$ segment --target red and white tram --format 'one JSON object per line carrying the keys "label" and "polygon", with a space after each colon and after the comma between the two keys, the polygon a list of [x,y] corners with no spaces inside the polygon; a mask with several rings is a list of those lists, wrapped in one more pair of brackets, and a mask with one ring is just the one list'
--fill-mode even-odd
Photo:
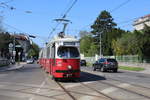
{"label": "red and white tram", "polygon": [[79,46],[79,42],[76,38],[68,36],[58,37],[60,36],[58,36],[53,39],[53,40],[48,43],[46,47],[41,50],[39,56],[39,63],[46,71],[47,72],[55,79],[60,79],[65,78],[69,79],[67,78],[75,79],[80,77],[80,59]]}

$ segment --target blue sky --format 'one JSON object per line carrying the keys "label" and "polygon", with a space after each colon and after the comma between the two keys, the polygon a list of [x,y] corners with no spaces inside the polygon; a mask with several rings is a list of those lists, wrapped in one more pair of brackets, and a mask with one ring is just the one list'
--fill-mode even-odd
{"label": "blue sky", "polygon": [[[5,23],[4,26],[9,32],[23,32],[37,36],[37,38],[32,40],[42,47],[47,39],[50,33],[57,23],[53,21],[53,19],[58,18],[62,15],[67,7],[69,7],[71,1],[74,1],[72,0],[14,0],[11,2],[7,3],[7,5],[12,6],[17,9],[11,10],[7,8],[4,8],[0,7],[0,11],[4,11],[0,14],[4,16],[3,22]],[[89,31],[90,30],[90,26],[88,25],[92,24],[101,11],[104,10],[110,11],[115,8],[119,5],[128,0],[78,0],[74,7],[72,9],[68,14],[67,18],[73,22],[69,25],[67,29],[67,33],[71,35],[78,36],[79,31],[81,30],[85,30]],[[126,30],[133,30],[132,24],[134,20],[131,19],[139,17],[149,14],[150,14],[150,0],[130,0],[129,2],[120,8],[112,12],[111,14],[118,26],[119,27]],[[62,27],[61,24],[57,29],[52,35],[52,36],[58,33]],[[10,0],[0,0],[0,2],[8,1]],[[33,13],[25,13],[25,11],[30,11]],[[127,20],[127,23],[123,23],[126,22]]]}

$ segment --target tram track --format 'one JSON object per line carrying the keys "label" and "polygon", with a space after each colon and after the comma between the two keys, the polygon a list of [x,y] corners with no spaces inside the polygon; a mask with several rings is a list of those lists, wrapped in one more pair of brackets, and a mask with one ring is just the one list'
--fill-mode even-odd
{"label": "tram track", "polygon": [[60,82],[56,82],[66,94],[72,98],[72,100],[78,100],[65,88]]}
{"label": "tram track", "polygon": [[[102,76],[107,79],[108,79],[120,82],[125,83],[127,83],[131,85],[143,88],[148,89],[150,89],[150,87],[148,87],[136,84],[129,82],[116,79],[108,77],[107,75],[103,74]],[[99,74],[88,71],[84,71],[92,74],[94,74],[99,75]]]}
{"label": "tram track", "polygon": [[[92,90],[101,95],[103,96],[89,94],[85,93],[84,93],[77,91],[70,90],[65,87],[62,82],[55,81],[56,83],[62,90],[63,91],[73,100],[78,100],[75,96],[70,93],[73,93],[78,94],[86,96],[89,96],[93,97],[102,98],[106,100],[116,100],[118,99],[114,99],[98,91],[93,89],[94,88],[89,87],[85,84],[79,81],[74,81],[79,83],[84,86],[85,86],[91,90]],[[47,75],[48,77],[50,76],[48,75]],[[60,89],[60,91],[61,91],[61,90]]]}
{"label": "tram track", "polygon": [[[125,87],[121,87],[117,85],[119,84],[115,85],[109,82],[110,80],[119,82],[123,84],[127,84],[133,86],[131,87],[139,88],[148,89],[150,92],[150,88],[148,87],[146,87],[139,85],[128,82],[115,79],[108,77],[106,77],[108,76],[104,74],[104,76],[107,80],[107,82],[103,82],[106,80],[102,81],[103,80],[99,81],[96,82],[100,83],[113,87],[123,90],[127,92],[132,93],[145,98],[150,99],[150,96],[145,94],[143,94],[143,93],[138,91],[138,92],[133,90],[129,88],[128,89]],[[94,74],[99,75],[99,74],[87,71],[84,71],[92,74]],[[89,77],[88,76],[88,78],[89,78]],[[109,81],[108,82],[108,80],[109,80]]]}
{"label": "tram track", "polygon": [[110,83],[101,81],[97,81],[100,83],[111,86],[117,88],[118,88],[127,92],[135,94],[141,96],[145,98],[150,99],[150,96],[146,96],[145,94],[139,93],[133,90],[125,88],[120,87]]}
{"label": "tram track", "polygon": [[53,96],[42,95],[37,93],[30,92],[26,92],[19,89],[19,90],[8,89],[4,89],[0,88],[0,90],[12,92],[21,93],[25,94],[34,95],[47,98],[58,100],[58,99],[53,97]]}
{"label": "tram track", "polygon": [[150,90],[150,87],[146,87],[141,85],[138,85],[133,83],[120,80],[114,79],[115,78],[106,77],[106,78],[111,80],[120,82],[121,83],[125,83],[138,87],[148,89]]}
{"label": "tram track", "polygon": [[113,100],[118,100],[116,99],[111,97],[95,89],[91,87],[90,87],[82,82],[78,81],[79,82],[81,82],[79,83],[86,87],[94,91],[99,94],[104,96],[105,97],[100,96],[103,98],[106,97],[106,99]]}
{"label": "tram track", "polygon": [[[95,89],[86,85],[87,85],[79,81],[75,81],[81,84],[82,86],[84,86],[89,89],[96,92],[97,93],[100,94],[100,95],[92,95],[92,94],[86,94],[86,93],[82,93],[78,91],[77,93],[76,91],[69,90],[67,88],[65,88],[65,86],[63,86],[61,82],[56,82],[64,90],[65,93],[67,93],[72,98],[72,100],[77,100],[77,98],[71,94],[71,93],[81,94],[85,96],[92,96],[92,97],[97,97],[97,98],[100,98],[105,100],[118,100],[113,98],[107,95],[105,95],[105,94]],[[100,96],[101,95],[101,96]]]}
{"label": "tram track", "polygon": [[[77,98],[71,93],[81,94],[87,96],[91,96],[101,98],[103,98],[107,100],[120,100],[114,97],[104,93],[100,91],[99,90],[92,87],[88,85],[83,82],[79,81],[75,81],[81,84],[83,86],[84,86],[89,89],[96,92],[97,93],[101,95],[101,96],[96,95],[92,95],[84,93],[80,93],[80,91],[76,91],[70,90],[66,87],[62,85],[64,84],[61,82],[56,82],[61,89],[73,100],[77,100]],[[126,83],[130,85],[136,87],[134,88],[139,87],[145,89],[150,89],[150,88],[145,87],[140,85],[132,84],[129,82],[122,81],[111,78],[105,76],[105,79],[106,77],[109,81],[107,82],[104,81],[106,80],[96,81],[97,82],[103,84],[119,89],[128,92],[126,93],[131,93],[140,97],[142,97],[146,99],[150,99],[150,96],[146,95],[145,94],[138,91],[138,92],[129,88],[129,89],[125,87],[120,87],[109,82],[110,81],[113,80],[111,81],[116,81],[120,83]],[[92,77],[87,77],[86,76],[87,80],[90,80],[88,79]],[[93,74],[94,74],[96,73],[91,73]],[[90,73],[92,72],[88,72]]]}

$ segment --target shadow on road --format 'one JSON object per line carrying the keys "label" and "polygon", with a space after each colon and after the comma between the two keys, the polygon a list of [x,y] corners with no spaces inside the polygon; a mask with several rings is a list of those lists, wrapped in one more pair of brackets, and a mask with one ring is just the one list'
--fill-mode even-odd
{"label": "shadow on road", "polygon": [[106,78],[102,76],[97,75],[86,72],[81,72],[80,82],[88,82],[93,81],[106,80]]}
{"label": "shadow on road", "polygon": [[68,83],[72,82],[71,83],[77,82],[75,83],[82,82],[90,82],[95,81],[106,80],[106,78],[102,76],[97,75],[86,72],[81,72],[80,79],[74,80],[75,79],[70,79],[66,80],[68,79],[62,80],[58,80],[61,82],[66,82],[64,83],[68,82],[66,83],[70,82]]}

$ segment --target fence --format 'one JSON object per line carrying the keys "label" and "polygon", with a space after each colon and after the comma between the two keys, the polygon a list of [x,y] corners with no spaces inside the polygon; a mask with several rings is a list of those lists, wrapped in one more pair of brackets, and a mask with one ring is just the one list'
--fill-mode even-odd
{"label": "fence", "polygon": [[[123,62],[136,63],[150,63],[150,59],[142,59],[140,56],[136,55],[126,55],[122,56],[104,56],[104,58],[114,58],[119,62]],[[84,57],[84,58],[87,62],[91,63],[95,62],[97,58],[96,59],[96,55],[95,57]]]}

